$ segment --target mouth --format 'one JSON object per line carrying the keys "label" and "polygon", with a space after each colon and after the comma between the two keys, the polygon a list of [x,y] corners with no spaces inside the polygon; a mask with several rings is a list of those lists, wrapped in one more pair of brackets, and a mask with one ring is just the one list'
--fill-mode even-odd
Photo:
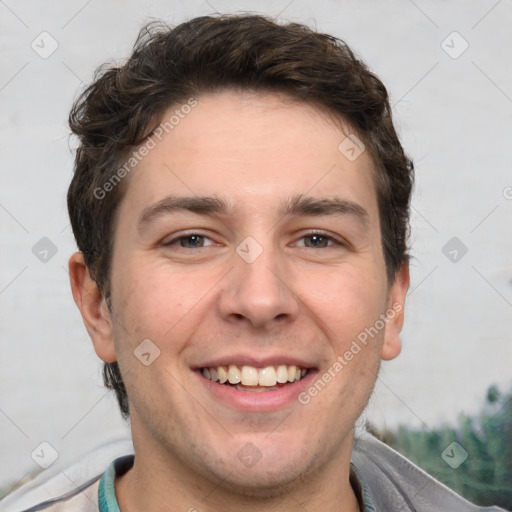
{"label": "mouth", "polygon": [[200,372],[204,378],[213,382],[236,389],[238,391],[259,393],[264,392],[276,391],[302,380],[307,376],[310,370],[294,365],[289,365],[283,364],[275,366],[268,366],[260,368],[254,366],[230,364],[224,365],[200,368]]}

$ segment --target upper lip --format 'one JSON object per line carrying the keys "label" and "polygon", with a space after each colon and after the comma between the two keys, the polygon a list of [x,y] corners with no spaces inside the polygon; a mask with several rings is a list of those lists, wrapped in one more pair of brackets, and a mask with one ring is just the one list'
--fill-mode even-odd
{"label": "upper lip", "polygon": [[250,366],[258,368],[264,368],[269,366],[288,365],[293,365],[307,369],[315,368],[317,366],[309,360],[288,355],[276,355],[260,357],[254,355],[233,353],[232,354],[211,359],[196,365],[194,365],[194,369],[208,368],[220,366],[227,366],[231,364],[242,366]]}

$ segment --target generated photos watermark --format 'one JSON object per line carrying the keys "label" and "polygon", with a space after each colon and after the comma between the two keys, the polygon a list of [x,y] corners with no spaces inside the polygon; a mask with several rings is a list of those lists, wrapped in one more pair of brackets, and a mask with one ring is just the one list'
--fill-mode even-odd
{"label": "generated photos watermark", "polygon": [[403,304],[396,302],[384,313],[382,313],[372,326],[366,328],[357,335],[357,339],[353,340],[348,350],[345,351],[343,355],[339,355],[331,366],[305,391],[299,394],[298,400],[301,404],[306,405],[315,397],[361,352],[363,348],[367,346],[368,342],[380,333],[385,327],[388,322],[395,318],[395,316],[403,310]]}
{"label": "generated photos watermark", "polygon": [[191,111],[198,103],[197,98],[191,97],[186,103],[182,104],[180,108],[176,108],[171,116],[167,119],[161,122],[148,139],[133,152],[122,167],[121,167],[100,187],[95,188],[93,194],[96,199],[101,200],[119,184],[135,167],[140,162],[162,141],[164,136],[170,133]]}

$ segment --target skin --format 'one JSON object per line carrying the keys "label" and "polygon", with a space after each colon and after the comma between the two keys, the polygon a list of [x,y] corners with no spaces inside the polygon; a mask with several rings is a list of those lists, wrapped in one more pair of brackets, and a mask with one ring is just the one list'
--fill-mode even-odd
{"label": "skin", "polygon": [[[136,456],[133,469],[116,481],[116,494],[122,511],[187,510],[193,507],[202,511],[268,510],[349,511],[360,510],[348,480],[354,425],[373,390],[381,359],[389,360],[399,355],[403,309],[306,406],[294,401],[271,412],[242,411],[214,398],[204,387],[194,368],[206,361],[236,353],[258,357],[292,355],[309,362],[320,377],[362,332],[397,303],[403,305],[409,283],[408,266],[404,264],[390,284],[386,278],[371,157],[366,150],[352,163],[337,148],[351,130],[310,105],[294,102],[281,95],[229,91],[198,97],[198,104],[138,165],[129,178],[126,194],[120,205],[115,226],[111,281],[112,289],[110,311],[78,252],[69,259],[73,294],[99,357],[107,363],[118,360],[130,399],[132,432]],[[169,196],[222,196],[233,207],[229,214],[200,214],[182,210],[167,212],[138,227],[142,211]],[[283,215],[282,205],[295,196],[317,199],[340,199],[356,203],[367,212],[366,223],[356,214]],[[143,339],[149,339],[160,349],[160,357],[146,367],[132,353]],[[249,235],[255,239],[264,251],[253,263],[245,262],[234,249]],[[249,442],[262,456],[252,467],[246,467],[236,455]],[[311,229],[323,232],[330,239],[307,236]],[[206,237],[198,239],[175,240],[193,233]]]}

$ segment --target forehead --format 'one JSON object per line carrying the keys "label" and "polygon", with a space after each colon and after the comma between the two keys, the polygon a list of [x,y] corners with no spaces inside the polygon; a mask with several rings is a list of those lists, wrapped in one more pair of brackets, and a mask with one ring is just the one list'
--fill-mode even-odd
{"label": "forehead", "polygon": [[283,203],[293,196],[301,195],[324,197],[335,195],[357,202],[366,202],[370,209],[377,205],[373,176],[373,163],[366,150],[355,158],[345,150],[356,138],[349,126],[311,105],[293,100],[281,94],[225,91],[199,97],[193,107],[191,102],[171,106],[162,117],[161,124],[152,137],[152,147],[131,173],[127,193],[123,202],[140,211],[171,193],[175,195],[214,195],[228,197],[235,207],[250,208],[252,198],[262,208],[273,203]]}

